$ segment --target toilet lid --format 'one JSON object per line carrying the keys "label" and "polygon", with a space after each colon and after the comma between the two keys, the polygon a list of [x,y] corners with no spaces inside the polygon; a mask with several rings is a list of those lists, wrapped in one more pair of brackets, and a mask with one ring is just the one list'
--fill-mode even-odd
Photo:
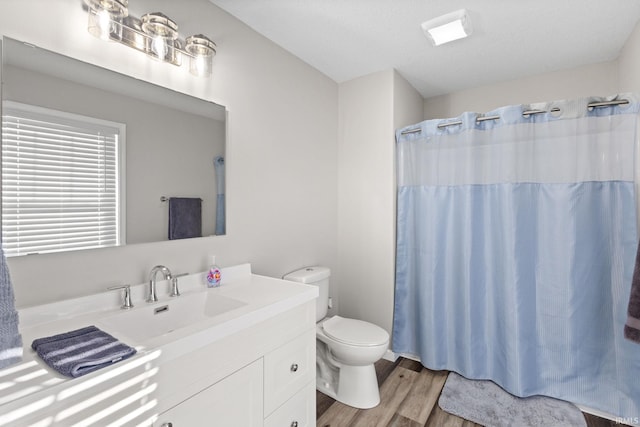
{"label": "toilet lid", "polygon": [[339,316],[334,316],[323,323],[323,330],[327,336],[343,343],[358,346],[374,346],[384,344],[388,342],[389,336],[385,330],[371,323],[354,319],[343,318]]}

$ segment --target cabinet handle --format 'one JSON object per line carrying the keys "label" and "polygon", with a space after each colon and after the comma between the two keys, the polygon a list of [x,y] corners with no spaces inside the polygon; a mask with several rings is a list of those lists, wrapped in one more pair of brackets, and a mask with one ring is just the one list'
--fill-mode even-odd
{"label": "cabinet handle", "polygon": [[291,424],[291,427],[298,427],[298,423],[297,421],[293,421]]}
{"label": "cabinet handle", "polygon": [[160,427],[173,427],[173,424],[170,422],[165,422],[167,423],[163,423]]}
{"label": "cabinet handle", "polygon": [[[297,372],[298,368],[298,364],[294,363],[295,364],[292,364],[290,368],[291,372]],[[297,423],[296,424],[297,426]]]}

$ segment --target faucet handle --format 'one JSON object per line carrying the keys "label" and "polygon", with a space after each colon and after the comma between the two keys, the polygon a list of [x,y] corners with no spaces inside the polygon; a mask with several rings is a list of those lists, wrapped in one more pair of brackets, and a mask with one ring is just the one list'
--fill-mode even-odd
{"label": "faucet handle", "polygon": [[190,273],[180,273],[182,274],[173,275],[171,278],[171,290],[170,297],[175,297],[180,296],[180,294],[178,286],[178,278],[181,277],[188,275]]}
{"label": "faucet handle", "polygon": [[108,290],[117,290],[124,289],[123,306],[122,304],[121,309],[129,309],[134,307],[133,302],[132,304],[131,296],[130,285],[126,284],[125,285],[109,287]]}

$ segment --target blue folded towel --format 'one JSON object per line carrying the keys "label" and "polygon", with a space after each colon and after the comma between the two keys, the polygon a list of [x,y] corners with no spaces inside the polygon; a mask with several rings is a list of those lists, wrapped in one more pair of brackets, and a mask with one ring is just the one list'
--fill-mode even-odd
{"label": "blue folded towel", "polygon": [[171,197],[169,200],[169,225],[168,236],[169,240],[198,237],[202,237],[202,231],[201,206],[202,200],[199,198],[187,198]]}
{"label": "blue folded towel", "polygon": [[34,340],[31,346],[45,363],[63,375],[70,377],[78,377],[128,358],[136,353],[135,349],[122,343],[110,335],[94,326],[89,326],[80,329],[52,336]]}

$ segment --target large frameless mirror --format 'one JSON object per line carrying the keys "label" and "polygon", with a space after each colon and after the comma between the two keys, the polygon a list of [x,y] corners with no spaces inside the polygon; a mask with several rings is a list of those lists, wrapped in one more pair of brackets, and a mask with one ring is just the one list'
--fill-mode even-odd
{"label": "large frameless mirror", "polygon": [[[226,113],[225,107],[4,37],[2,44],[2,105],[3,109],[2,178],[2,245],[8,256],[64,251],[153,242],[176,238],[218,235],[225,233],[224,184]],[[197,216],[189,209],[199,209]],[[199,201],[190,207],[188,201]]]}

